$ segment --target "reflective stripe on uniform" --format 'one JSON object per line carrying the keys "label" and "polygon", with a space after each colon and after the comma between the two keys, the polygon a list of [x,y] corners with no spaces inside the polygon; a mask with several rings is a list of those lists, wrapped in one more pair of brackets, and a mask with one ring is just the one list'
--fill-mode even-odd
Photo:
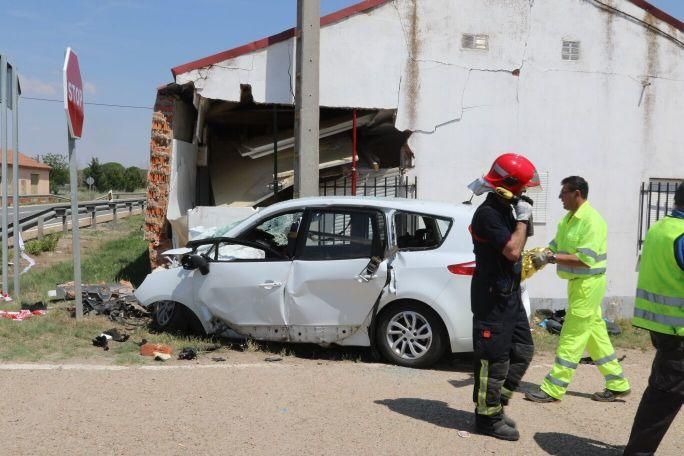
{"label": "reflective stripe on uniform", "polygon": [[636,293],[636,297],[641,298],[650,302],[667,306],[678,307],[684,307],[684,298],[680,298],[668,296],[652,293],[642,289],[637,289]]}
{"label": "reflective stripe on uniform", "polygon": [[616,374],[607,374],[609,375],[605,375],[605,380],[608,381],[622,379],[624,378],[624,374],[614,375]]}
{"label": "reflective stripe on uniform", "polygon": [[578,367],[578,363],[574,363],[569,361],[567,361],[559,357],[555,357],[555,363],[560,365],[571,369],[575,369]]}
{"label": "reflective stripe on uniform", "polygon": [[615,353],[612,354],[594,361],[594,365],[598,366],[617,359],[617,357]]}
{"label": "reflective stripe on uniform", "polygon": [[553,384],[561,387],[566,388],[569,386],[569,383],[557,379],[553,377],[549,374],[545,377],[549,382]]}
{"label": "reflective stripe on uniform", "polygon": [[489,377],[488,379],[489,365],[488,360],[481,359],[481,364],[479,380],[479,384],[477,408],[477,413],[481,415],[491,416],[496,415],[502,411],[502,407],[500,404],[496,406],[492,407],[487,406],[486,400]]}
{"label": "reflective stripe on uniform", "polygon": [[605,253],[600,255],[594,251],[590,249],[586,248],[577,248],[577,252],[581,253],[588,256],[592,258],[597,262],[606,260],[607,258],[607,254]]}
{"label": "reflective stripe on uniform", "polygon": [[576,268],[558,264],[556,269],[560,272],[565,272],[578,275],[598,275],[606,273],[606,268]]}
{"label": "reflective stripe on uniform", "polygon": [[664,325],[675,327],[684,327],[684,318],[663,315],[641,309],[637,307],[634,312],[635,317],[644,318],[642,319],[648,320]]}

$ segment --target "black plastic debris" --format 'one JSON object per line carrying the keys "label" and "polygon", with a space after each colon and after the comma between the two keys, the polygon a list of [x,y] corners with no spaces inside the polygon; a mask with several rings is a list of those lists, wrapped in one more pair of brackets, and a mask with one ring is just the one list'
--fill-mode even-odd
{"label": "black plastic debris", "polygon": [[211,360],[215,362],[225,362],[226,360],[225,358],[221,357],[212,357]]}
{"label": "black plastic debris", "polygon": [[116,341],[117,342],[124,342],[128,340],[130,336],[128,334],[120,332],[115,328],[104,331],[102,334],[111,336],[112,340]]}
{"label": "black plastic debris", "polygon": [[108,351],[109,349],[108,343],[109,339],[106,334],[102,334],[98,336],[97,336],[93,339],[92,340],[92,344],[97,347],[101,347],[105,350],[103,351]]}
{"label": "black plastic debris", "polygon": [[21,307],[22,310],[28,310],[32,312],[38,310],[47,310],[47,307],[42,300],[32,304],[22,304]]}
{"label": "black plastic debris", "polygon": [[273,356],[269,357],[265,357],[264,361],[269,362],[275,362],[282,361],[283,359],[282,357],[278,356]]}
{"label": "black plastic debris", "polygon": [[178,359],[183,360],[191,360],[196,358],[197,356],[197,352],[194,348],[188,347],[184,347],[181,351],[178,356]]}

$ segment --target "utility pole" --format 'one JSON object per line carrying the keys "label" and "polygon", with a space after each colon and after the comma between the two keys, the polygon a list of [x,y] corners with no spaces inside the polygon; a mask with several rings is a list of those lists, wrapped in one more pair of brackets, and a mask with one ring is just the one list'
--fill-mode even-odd
{"label": "utility pole", "polygon": [[294,194],[295,198],[319,195],[319,69],[320,27],[320,9],[319,0],[297,0],[296,62],[295,91],[295,133]]}

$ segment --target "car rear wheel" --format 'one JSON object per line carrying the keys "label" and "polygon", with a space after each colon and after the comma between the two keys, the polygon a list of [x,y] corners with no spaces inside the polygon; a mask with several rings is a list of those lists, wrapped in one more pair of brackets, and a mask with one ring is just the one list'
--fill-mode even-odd
{"label": "car rear wheel", "polygon": [[200,335],[204,334],[204,329],[199,320],[193,312],[185,306],[179,303],[172,301],[161,301],[154,304],[154,308],[153,317],[156,327],[161,330],[171,332],[181,332],[196,335]]}
{"label": "car rear wheel", "polygon": [[442,322],[434,311],[419,303],[406,302],[392,307],[382,312],[379,320],[376,335],[377,348],[386,360],[399,365],[409,367],[427,367],[435,363],[443,355],[445,344],[445,337]]}

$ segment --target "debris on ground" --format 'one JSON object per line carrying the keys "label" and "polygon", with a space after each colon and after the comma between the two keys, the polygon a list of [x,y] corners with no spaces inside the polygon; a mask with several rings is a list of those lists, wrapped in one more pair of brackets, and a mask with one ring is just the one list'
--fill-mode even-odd
{"label": "debris on ground", "polygon": [[194,348],[188,347],[184,347],[179,354],[178,357],[179,360],[191,360],[197,358],[197,352]]}
{"label": "debris on ground", "polygon": [[143,356],[155,356],[158,354],[165,354],[170,356],[173,352],[173,350],[170,346],[162,344],[149,343],[145,343],[140,346],[140,354]]}
{"label": "debris on ground", "polygon": [[225,362],[226,360],[226,358],[222,357],[212,357],[211,360],[215,362]]}
{"label": "debris on ground", "polygon": [[12,311],[0,310],[0,318],[13,320],[16,321],[22,321],[29,318],[46,314],[46,310],[36,310],[32,311],[25,309],[18,311]]}
{"label": "debris on ground", "polygon": [[283,359],[282,357],[278,356],[273,356],[269,357],[265,357],[264,361],[269,362],[275,362],[282,361]]}
{"label": "debris on ground", "polygon": [[93,346],[102,347],[105,351],[109,351],[109,346],[108,344],[110,340],[118,342],[124,342],[128,340],[130,336],[128,334],[120,332],[115,328],[109,330],[103,331],[100,335],[95,337],[92,341]]}
{"label": "debris on ground", "polygon": [[468,431],[460,430],[458,432],[457,430],[457,435],[462,438],[468,438],[470,437],[470,433]]}
{"label": "debris on ground", "polygon": [[39,301],[32,304],[22,304],[21,307],[22,310],[27,310],[31,311],[40,310],[46,311],[47,307],[43,301]]}
{"label": "debris on ground", "polygon": [[159,352],[155,352],[153,353],[155,361],[165,361],[171,358],[171,355],[167,353]]}
{"label": "debris on ground", "polygon": [[[105,315],[115,322],[140,325],[146,324],[151,316],[150,312],[139,304],[133,294],[134,288],[130,282],[123,280],[116,284],[82,284],[83,311],[84,315],[92,312],[97,315]],[[58,298],[70,300],[75,299],[74,285],[73,281],[58,285],[51,295]]]}

